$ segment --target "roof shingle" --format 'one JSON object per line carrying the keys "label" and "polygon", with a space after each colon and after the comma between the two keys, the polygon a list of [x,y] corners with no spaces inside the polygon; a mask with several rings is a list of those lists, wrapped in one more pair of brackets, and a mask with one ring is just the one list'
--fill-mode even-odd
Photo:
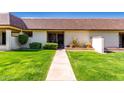
{"label": "roof shingle", "polygon": [[23,19],[23,20],[26,25],[28,29],[80,29],[84,30],[82,29],[87,30],[95,30],[100,29],[98,30],[102,29],[101,30],[107,29],[110,30],[108,29],[112,30],[110,29],[117,30],[124,30],[124,19]]}

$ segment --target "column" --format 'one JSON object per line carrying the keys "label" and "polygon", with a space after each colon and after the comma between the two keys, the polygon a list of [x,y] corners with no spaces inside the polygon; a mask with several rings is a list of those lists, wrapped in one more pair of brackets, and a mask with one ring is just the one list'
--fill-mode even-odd
{"label": "column", "polygon": [[7,50],[11,50],[11,30],[8,30],[7,28],[6,33],[6,48]]}

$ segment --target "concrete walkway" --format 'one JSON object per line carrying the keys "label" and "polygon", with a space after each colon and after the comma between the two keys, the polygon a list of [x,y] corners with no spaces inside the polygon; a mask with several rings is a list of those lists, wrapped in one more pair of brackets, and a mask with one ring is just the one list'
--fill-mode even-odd
{"label": "concrete walkway", "polygon": [[70,63],[67,55],[65,49],[61,49],[63,50],[57,50],[52,63],[50,69],[48,73],[48,75],[46,79],[47,80],[76,80],[75,76],[72,70],[71,65]]}

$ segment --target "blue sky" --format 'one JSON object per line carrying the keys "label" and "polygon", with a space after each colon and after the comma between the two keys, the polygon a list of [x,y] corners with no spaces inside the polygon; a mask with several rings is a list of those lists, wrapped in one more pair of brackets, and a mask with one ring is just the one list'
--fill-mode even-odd
{"label": "blue sky", "polygon": [[124,18],[124,12],[12,12],[13,15],[20,17],[37,17],[40,18],[38,17],[43,18]]}

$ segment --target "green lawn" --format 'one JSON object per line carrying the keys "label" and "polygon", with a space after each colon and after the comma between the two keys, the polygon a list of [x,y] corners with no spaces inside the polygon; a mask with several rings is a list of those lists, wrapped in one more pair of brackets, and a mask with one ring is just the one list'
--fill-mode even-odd
{"label": "green lawn", "polygon": [[91,52],[86,51],[84,52],[75,52],[69,51],[68,52],[67,51],[69,58],[71,62],[72,67],[76,76],[77,80],[87,80],[91,81],[94,80],[92,81],[100,80],[98,81],[107,80],[124,80],[124,52],[118,53],[98,54],[100,53],[93,52],[89,51]]}
{"label": "green lawn", "polygon": [[8,80],[6,81],[10,80],[13,81],[17,80],[17,81],[19,80],[24,81],[29,80],[33,81],[31,80],[45,80],[46,77],[51,63],[53,57],[55,53],[55,50],[43,50],[39,51],[14,51],[4,52],[0,52],[0,80]]}

